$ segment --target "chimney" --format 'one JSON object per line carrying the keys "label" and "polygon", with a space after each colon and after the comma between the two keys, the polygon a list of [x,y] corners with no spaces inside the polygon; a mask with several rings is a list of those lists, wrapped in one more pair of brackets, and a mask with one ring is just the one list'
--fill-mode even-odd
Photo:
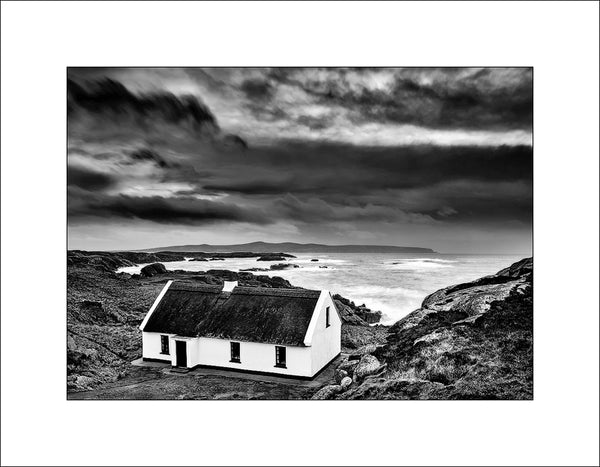
{"label": "chimney", "polygon": [[224,285],[222,291],[223,292],[225,292],[230,293],[233,289],[234,287],[238,286],[238,282],[236,281],[224,281]]}

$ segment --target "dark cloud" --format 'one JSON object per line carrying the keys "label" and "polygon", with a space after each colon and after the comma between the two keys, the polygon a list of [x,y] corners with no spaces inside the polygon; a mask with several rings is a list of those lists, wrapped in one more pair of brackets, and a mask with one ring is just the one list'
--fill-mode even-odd
{"label": "dark cloud", "polygon": [[229,158],[226,163],[235,170],[221,171],[216,166],[210,181],[204,187],[209,190],[254,195],[297,193],[312,193],[318,195],[329,193],[364,193],[374,190],[424,187],[454,180],[501,181],[531,180],[533,160],[531,148],[526,146],[478,147],[430,147],[374,148],[327,144],[304,144],[296,143],[283,146],[255,148],[245,157]]}
{"label": "dark cloud", "polygon": [[[300,69],[254,70],[246,78],[240,70],[185,71],[212,94],[208,102],[223,106],[227,118],[245,119],[236,129],[220,128],[211,110],[202,103],[201,97],[184,97],[164,91],[134,92],[116,80],[99,80],[95,73],[78,74],[69,84],[69,124],[68,211],[70,224],[150,222],[169,228],[179,225],[191,228],[222,222],[224,230],[240,222],[266,231],[277,225],[267,240],[282,240],[281,232],[311,233],[344,235],[356,232],[386,232],[392,236],[413,224],[432,229],[459,228],[468,233],[489,226],[516,226],[523,231],[531,226],[533,159],[531,146],[503,146],[488,142],[484,133],[476,145],[450,146],[442,145],[446,132],[456,134],[459,142],[467,130],[529,129],[531,125],[531,95],[529,70],[459,70],[387,70],[385,78],[372,69],[324,70]],[[381,125],[361,127],[364,122],[402,123],[417,125],[427,133],[432,128],[445,130],[432,144],[396,144],[395,133],[385,145],[370,144],[350,138],[354,132],[367,132],[368,139],[381,139]],[[269,138],[255,140],[250,147],[243,138],[227,131],[239,132],[252,138],[257,120]],[[339,143],[324,136],[332,128],[342,136]],[[290,130],[297,138],[278,138],[280,129]],[[402,126],[387,125],[387,132],[404,131]],[[410,141],[410,135],[397,140]]]}
{"label": "dark cloud", "polygon": [[122,84],[114,80],[106,78],[98,81],[86,82],[87,88],[69,79],[67,84],[68,100],[68,109],[70,114],[81,109],[94,113],[108,113],[115,117],[131,116],[135,119],[143,120],[147,119],[158,120],[168,123],[181,125],[185,124],[198,132],[205,125],[217,126],[217,121],[209,109],[194,96],[184,96],[178,97],[168,92],[158,92],[153,94],[137,95],[131,92]]}
{"label": "dark cloud", "polygon": [[116,182],[116,178],[111,175],[85,168],[72,165],[68,165],[67,172],[67,184],[70,186],[74,186],[90,190],[103,190],[113,186]]}
{"label": "dark cloud", "polygon": [[186,197],[170,198],[155,196],[148,196],[138,197],[123,195],[108,195],[75,188],[69,190],[68,217],[75,222],[91,218],[118,219],[135,219],[151,221],[162,224],[200,225],[222,221],[237,222],[251,222],[257,224],[264,224],[272,222],[265,214],[256,209],[244,209],[235,205],[214,201]]}
{"label": "dark cloud", "polygon": [[150,149],[143,148],[139,148],[128,153],[133,160],[142,161],[151,161],[161,168],[166,168],[172,166],[164,160],[158,153]]}
{"label": "dark cloud", "polygon": [[271,98],[273,94],[274,90],[273,86],[267,81],[262,79],[247,79],[242,82],[240,89],[245,93],[248,98],[252,99],[263,100],[267,100]]}
{"label": "dark cloud", "polygon": [[[69,138],[80,138],[84,140],[110,141],[130,144],[137,141],[146,144],[158,144],[174,140],[191,145],[209,145],[217,149],[224,147],[248,147],[247,143],[241,136],[223,133],[213,113],[197,96],[189,95],[177,96],[167,91],[157,91],[150,93],[134,93],[118,81],[108,78],[90,79],[95,75],[81,74],[89,79],[83,79],[71,69],[70,73],[79,77],[79,82],[69,78],[67,85],[68,97],[67,105],[69,121]],[[161,157],[153,159],[158,165],[169,163]]]}
{"label": "dark cloud", "polygon": [[531,222],[533,160],[531,147],[433,147],[365,148],[343,145],[296,144],[291,145],[252,149],[246,158],[226,158],[227,170],[221,170],[217,164],[198,183],[207,191],[213,193],[229,193],[258,203],[273,202],[278,208],[273,214],[304,222],[320,222],[354,218],[391,221],[396,220],[424,220],[413,216],[454,222],[505,221]]}
{"label": "dark cloud", "polygon": [[229,134],[228,134],[223,137],[223,142],[224,142],[226,146],[242,148],[242,149],[246,149],[248,148],[248,144],[244,139],[237,135]]}

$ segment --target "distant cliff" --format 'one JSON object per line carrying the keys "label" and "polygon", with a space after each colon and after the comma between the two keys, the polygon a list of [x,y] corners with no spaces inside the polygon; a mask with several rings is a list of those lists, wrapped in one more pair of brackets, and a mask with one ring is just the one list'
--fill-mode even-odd
{"label": "distant cliff", "polygon": [[374,245],[328,245],[311,243],[307,244],[288,242],[281,243],[253,242],[253,243],[226,245],[212,245],[206,244],[171,246],[148,249],[141,251],[154,252],[162,251],[179,252],[240,252],[249,251],[263,253],[275,253],[283,251],[297,253],[435,253],[432,249],[417,247]]}

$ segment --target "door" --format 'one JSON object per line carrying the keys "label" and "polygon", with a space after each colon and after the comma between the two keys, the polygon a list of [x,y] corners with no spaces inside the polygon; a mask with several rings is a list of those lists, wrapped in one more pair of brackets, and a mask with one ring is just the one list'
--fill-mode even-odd
{"label": "door", "polygon": [[176,341],[176,366],[181,367],[187,367],[187,343],[184,341]]}

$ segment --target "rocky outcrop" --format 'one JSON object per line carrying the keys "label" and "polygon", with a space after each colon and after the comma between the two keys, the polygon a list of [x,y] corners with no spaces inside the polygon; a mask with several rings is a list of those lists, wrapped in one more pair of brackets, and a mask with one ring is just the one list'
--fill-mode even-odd
{"label": "rocky outcrop", "polygon": [[165,274],[167,271],[166,267],[161,263],[154,263],[144,267],[141,269],[140,274],[144,277],[152,277],[156,275],[163,274]]}
{"label": "rocky outcrop", "polygon": [[270,266],[269,270],[283,270],[290,269],[299,268],[299,266],[295,264],[287,263],[278,263],[280,264],[275,264]]}
{"label": "rocky outcrop", "polygon": [[70,250],[67,253],[67,262],[68,266],[87,266],[106,271],[113,271],[119,268],[124,267],[134,266],[138,264],[179,261],[208,261],[223,260],[229,258],[273,257],[282,259],[273,259],[273,261],[282,261],[288,258],[294,258],[295,256],[285,253],[278,253],[274,254],[266,253],[244,252],[217,252],[213,253],[197,252],[177,252],[169,251],[147,252],[125,251],[114,252],[96,251]]}
{"label": "rocky outcrop", "polygon": [[374,347],[364,346],[366,353],[357,364],[348,360],[338,367],[353,375],[353,383],[348,389],[332,396],[341,399],[531,399],[533,392],[533,261],[528,257],[492,275],[471,282],[445,288],[426,297],[421,307],[390,327],[385,344]]}
{"label": "rocky outcrop", "polygon": [[67,252],[67,266],[84,266],[93,268],[104,271],[113,271],[121,267],[134,266],[137,264],[119,255],[111,254],[107,254],[103,252],[85,252],[77,250],[73,250]]}
{"label": "rocky outcrop", "polygon": [[260,256],[257,260],[258,261],[284,261],[289,257],[294,257],[290,255],[286,255],[282,253],[278,253],[276,254],[264,254]]}
{"label": "rocky outcrop", "polygon": [[496,276],[506,277],[510,277],[516,279],[527,277],[533,274],[533,258],[531,257],[519,261],[504,269],[498,272]]}
{"label": "rocky outcrop", "polygon": [[464,322],[476,322],[478,318],[488,312],[492,302],[505,299],[512,293],[524,293],[526,288],[531,288],[533,277],[533,267],[532,258],[526,258],[495,274],[478,279],[472,282],[448,287],[437,291],[425,298],[420,309],[414,312],[402,321],[402,328],[410,327],[423,320],[425,316],[432,313],[446,316],[455,323]]}
{"label": "rocky outcrop", "polygon": [[353,302],[337,294],[336,293],[333,297],[336,307],[340,313],[343,322],[348,324],[363,325],[361,326],[377,323],[381,320],[383,314],[379,311],[375,311],[371,310],[364,305],[358,306]]}

